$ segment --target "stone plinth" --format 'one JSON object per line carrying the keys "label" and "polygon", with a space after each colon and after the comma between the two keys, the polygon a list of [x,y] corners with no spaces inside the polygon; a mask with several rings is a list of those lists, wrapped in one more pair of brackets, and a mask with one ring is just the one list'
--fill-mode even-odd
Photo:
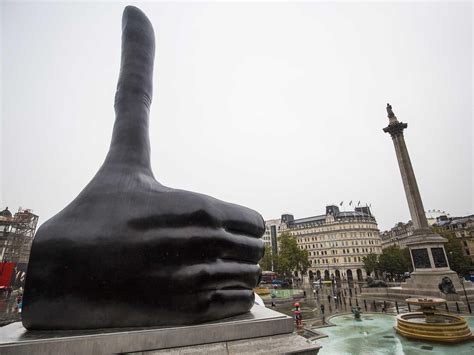
{"label": "stone plinth", "polygon": [[[421,271],[413,272],[410,278],[408,279],[398,287],[374,288],[362,288],[361,298],[369,299],[386,300],[404,302],[406,298],[412,297],[423,298],[441,298],[446,300],[450,309],[456,309],[456,301],[462,311],[467,311],[466,296],[470,304],[474,303],[474,287],[472,283],[468,281],[463,282],[464,290],[456,272],[450,271]],[[439,290],[438,285],[445,276],[451,278],[457,294],[444,294]]]}
{"label": "stone plinth", "polygon": [[304,339],[292,333],[294,329],[294,322],[292,318],[261,306],[256,305],[246,314],[213,322],[189,326],[140,328],[121,328],[84,331],[27,331],[19,322],[10,324],[0,329],[0,354],[6,354],[101,354],[146,352],[177,348],[198,346],[203,347],[204,344],[234,342],[230,344],[236,349],[246,347],[236,342],[244,339],[248,342],[253,341],[264,343],[269,336],[286,335],[290,336],[285,343],[295,342],[301,345],[293,351],[305,350],[301,346],[305,343],[307,348],[316,353],[319,347],[308,343]]}
{"label": "stone plinth", "polygon": [[144,355],[182,355],[186,354],[193,355],[218,355],[241,354],[256,354],[263,355],[286,354],[291,354],[310,355],[318,353],[320,346],[310,343],[304,338],[295,334],[280,335],[225,342],[202,345],[197,346],[168,349],[141,353]]}

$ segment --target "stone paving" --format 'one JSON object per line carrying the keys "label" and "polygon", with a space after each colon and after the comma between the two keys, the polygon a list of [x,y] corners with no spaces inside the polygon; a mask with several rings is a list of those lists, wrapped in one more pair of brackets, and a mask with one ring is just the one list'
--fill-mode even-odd
{"label": "stone paving", "polygon": [[[281,300],[274,302],[275,306],[271,306],[271,302],[265,302],[267,307],[288,315],[293,317],[294,303],[297,302],[300,304],[300,309],[304,326],[310,328],[326,325],[326,320],[329,316],[342,313],[352,313],[352,307],[360,307],[362,314],[365,312],[384,312],[393,314],[397,314],[396,303],[387,301],[385,302],[378,300],[365,300],[360,298],[360,290],[341,289],[340,299],[335,298],[330,289],[319,290],[315,294],[311,288],[303,288],[306,293],[306,297],[297,297],[293,299],[288,299],[284,302]],[[407,305],[403,303],[397,303],[399,313],[404,313],[409,311]],[[321,305],[324,305],[324,315],[321,310]]]}

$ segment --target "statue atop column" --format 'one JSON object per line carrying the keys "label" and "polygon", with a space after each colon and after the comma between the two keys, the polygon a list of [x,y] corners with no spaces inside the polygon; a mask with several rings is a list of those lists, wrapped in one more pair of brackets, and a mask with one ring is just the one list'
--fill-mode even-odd
{"label": "statue atop column", "polygon": [[388,118],[391,118],[395,116],[392,110],[392,107],[388,102],[386,108],[388,114]]}

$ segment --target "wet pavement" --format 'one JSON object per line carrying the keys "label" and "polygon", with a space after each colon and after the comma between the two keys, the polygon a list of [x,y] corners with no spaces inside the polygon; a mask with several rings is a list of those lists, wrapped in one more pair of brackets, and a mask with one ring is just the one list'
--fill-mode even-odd
{"label": "wet pavement", "polygon": [[[360,298],[360,290],[350,289],[340,289],[340,293],[334,293],[329,289],[323,289],[316,292],[309,288],[303,288],[307,296],[297,297],[292,299],[280,300],[274,299],[274,307],[271,303],[265,302],[267,307],[288,315],[293,317],[295,308],[294,305],[295,301],[299,303],[303,322],[305,326],[314,327],[321,326],[326,324],[326,320],[329,316],[342,313],[352,313],[352,307],[360,307],[360,312],[384,312],[396,314],[397,312],[394,302],[389,302],[364,300]],[[407,312],[406,305],[398,305],[399,312]],[[324,312],[320,307],[323,306]]]}

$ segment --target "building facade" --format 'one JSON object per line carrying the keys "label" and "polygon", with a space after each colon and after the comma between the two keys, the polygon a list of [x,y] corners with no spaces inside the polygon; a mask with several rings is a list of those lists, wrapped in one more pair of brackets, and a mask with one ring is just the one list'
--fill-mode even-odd
{"label": "building facade", "polygon": [[270,246],[273,254],[278,254],[278,237],[280,233],[280,231],[282,227],[281,220],[279,219],[273,219],[271,220],[265,221],[265,232],[262,238],[263,241],[265,246]]}
{"label": "building facade", "polygon": [[24,279],[29,258],[32,243],[35,233],[38,220],[38,216],[34,214],[29,210],[21,209],[13,215],[7,208],[0,212],[0,286],[9,287],[9,286],[18,287],[23,286]]}
{"label": "building facade", "polygon": [[[430,211],[426,214],[430,226],[442,228],[453,232],[455,236],[459,239],[462,245],[464,255],[470,257],[472,265],[474,262],[474,215],[470,215],[462,217],[452,217],[448,214],[440,214],[439,211]],[[414,229],[412,221],[408,221],[407,223],[398,222],[391,230],[381,233],[382,249],[392,246],[397,246],[405,249],[408,238],[413,235]]]}
{"label": "building facade", "polygon": [[405,248],[409,237],[413,235],[414,227],[412,221],[408,221],[407,223],[398,222],[393,228],[388,231],[381,232],[382,249],[392,246],[397,246],[400,248]]}
{"label": "building facade", "polygon": [[454,217],[442,216],[438,217],[437,222],[433,225],[453,232],[455,236],[459,239],[462,245],[463,249],[463,254],[471,258],[471,264],[474,264],[474,215],[470,215],[462,217]]}
{"label": "building facade", "polygon": [[339,211],[338,207],[334,205],[326,206],[326,214],[298,219],[294,219],[293,215],[289,214],[283,215],[279,222],[279,232],[287,232],[296,239],[299,249],[308,250],[310,265],[307,275],[302,275],[304,280],[309,281],[324,279],[328,280],[333,279],[344,282],[363,281],[367,276],[363,266],[363,258],[370,253],[380,254],[382,249],[380,235],[376,220],[370,211],[369,207],[356,207],[354,211]]}

